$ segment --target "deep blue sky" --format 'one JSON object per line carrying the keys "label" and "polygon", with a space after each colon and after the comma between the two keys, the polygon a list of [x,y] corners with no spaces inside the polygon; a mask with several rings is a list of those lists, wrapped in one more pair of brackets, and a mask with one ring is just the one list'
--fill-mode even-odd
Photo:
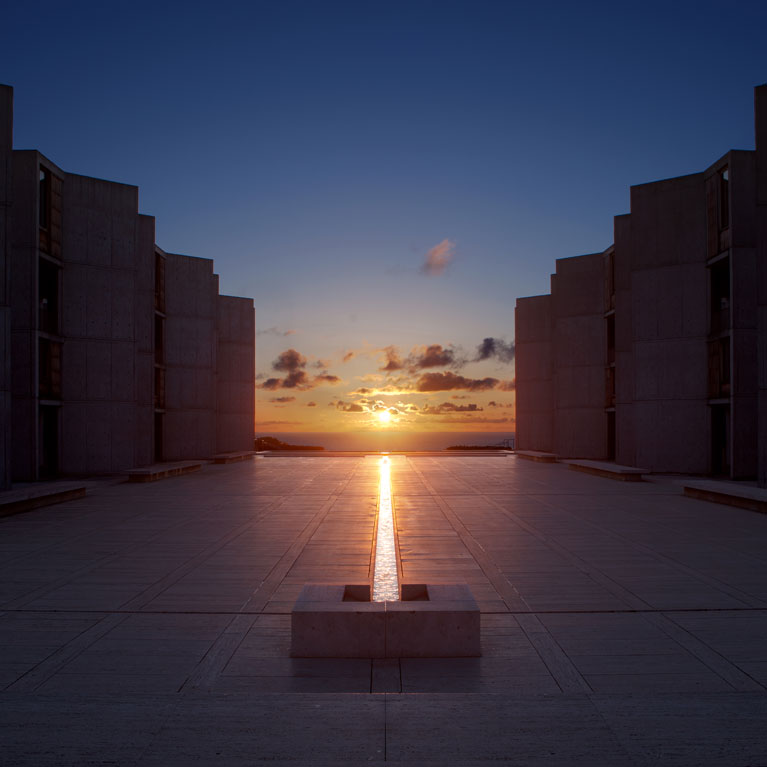
{"label": "deep blue sky", "polygon": [[[365,370],[341,366],[343,351],[365,349],[369,372],[381,366],[375,350],[393,344],[407,354],[415,345],[454,344],[470,353],[484,336],[512,339],[514,297],[545,292],[555,258],[602,250],[612,241],[612,215],[628,212],[629,185],[701,170],[730,148],[753,148],[753,86],[767,81],[767,2],[667,2],[660,3],[368,2],[173,3],[26,2],[2,10],[0,28],[0,80],[15,87],[15,146],[39,149],[66,170],[139,185],[141,211],[157,216],[157,243],[168,250],[215,259],[223,292],[255,297],[258,327],[297,331],[288,337],[273,331],[259,336],[259,369],[268,377],[277,354],[291,345],[309,359],[322,358],[347,384],[331,394],[345,397]],[[418,273],[428,250],[447,240],[452,244],[453,263],[439,276]],[[493,368],[463,368],[464,375],[511,378],[514,371],[499,363]]]}

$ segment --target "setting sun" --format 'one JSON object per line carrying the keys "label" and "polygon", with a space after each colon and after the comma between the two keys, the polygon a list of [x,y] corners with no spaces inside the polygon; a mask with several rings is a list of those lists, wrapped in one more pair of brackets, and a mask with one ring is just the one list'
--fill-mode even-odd
{"label": "setting sun", "polygon": [[377,416],[379,420],[382,424],[388,424],[391,420],[391,415],[390,410],[387,409],[378,411]]}

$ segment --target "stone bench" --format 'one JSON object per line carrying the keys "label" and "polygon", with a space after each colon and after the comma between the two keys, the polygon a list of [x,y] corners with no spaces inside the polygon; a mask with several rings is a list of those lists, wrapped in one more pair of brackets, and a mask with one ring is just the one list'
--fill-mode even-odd
{"label": "stone bench", "polygon": [[603,462],[587,460],[568,460],[566,462],[571,469],[604,477],[621,481],[630,481],[635,482],[642,481],[642,475],[648,472],[644,469],[620,465],[608,462]]}
{"label": "stone bench", "polygon": [[252,460],[255,454],[253,451],[241,451],[239,452],[229,452],[218,454],[213,456],[213,464],[227,464],[241,461]]}
{"label": "stone bench", "polygon": [[767,489],[748,486],[739,486],[732,483],[710,480],[683,482],[683,491],[684,495],[691,498],[723,504],[761,513],[767,513]]}
{"label": "stone bench", "polygon": [[553,463],[557,462],[557,455],[552,453],[528,450],[517,450],[516,455],[521,458],[532,461],[547,463]]}
{"label": "stone bench", "polygon": [[46,506],[61,503],[86,496],[86,486],[75,483],[46,482],[38,485],[31,485],[27,487],[0,492],[0,516],[6,516],[29,511]]}
{"label": "stone bench", "polygon": [[151,482],[197,471],[201,469],[204,462],[200,461],[183,461],[179,462],[154,464],[146,467],[137,468],[125,472],[129,482]]}

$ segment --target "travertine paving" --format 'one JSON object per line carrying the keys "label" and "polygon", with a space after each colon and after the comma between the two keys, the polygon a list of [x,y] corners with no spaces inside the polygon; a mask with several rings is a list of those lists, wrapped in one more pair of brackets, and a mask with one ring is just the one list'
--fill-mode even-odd
{"label": "travertine paving", "polygon": [[304,582],[363,581],[370,576],[378,481],[378,461],[361,457],[266,458],[247,463],[206,467],[202,472],[154,484],[99,486],[86,498],[0,520],[0,762],[5,765],[121,765],[252,764],[261,760],[307,764],[370,763],[564,765],[767,765],[767,516],[686,498],[673,483],[620,483],[514,457],[394,457],[391,473],[402,573],[406,581],[466,580],[482,608],[483,657],[456,659],[290,659],[290,609]]}

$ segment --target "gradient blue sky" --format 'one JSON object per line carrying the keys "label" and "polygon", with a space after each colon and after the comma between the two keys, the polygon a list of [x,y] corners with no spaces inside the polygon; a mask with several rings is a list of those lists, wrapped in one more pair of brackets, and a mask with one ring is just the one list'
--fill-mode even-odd
{"label": "gradient blue sky", "polygon": [[[364,403],[364,415],[342,412],[337,402],[354,402],[362,377],[383,376],[381,348],[395,344],[403,358],[415,347],[440,343],[468,362],[438,369],[471,378],[513,379],[513,366],[497,357],[472,363],[483,337],[512,340],[514,298],[546,291],[555,258],[603,250],[612,240],[612,216],[628,211],[629,185],[701,170],[730,148],[753,148],[753,86],[767,81],[767,2],[654,2],[646,3],[382,2],[162,3],[28,2],[5,5],[0,26],[0,80],[15,87],[15,147],[40,149],[64,170],[137,184],[142,212],[157,216],[157,243],[167,250],[215,259],[223,292],[254,297],[259,331],[257,359],[262,379],[286,374],[271,367],[280,352],[293,348],[306,358],[312,377],[324,370],[344,383],[309,384],[305,390],[259,390],[259,416],[266,431],[365,428],[370,406]],[[514,429],[486,404],[505,392],[453,390],[398,401],[432,408],[465,393],[482,411],[401,421],[401,427]],[[430,249],[448,240],[453,262],[438,276],[419,272]],[[276,394],[297,397],[292,403],[273,403]],[[364,351],[345,364],[341,359],[348,350]]]}

